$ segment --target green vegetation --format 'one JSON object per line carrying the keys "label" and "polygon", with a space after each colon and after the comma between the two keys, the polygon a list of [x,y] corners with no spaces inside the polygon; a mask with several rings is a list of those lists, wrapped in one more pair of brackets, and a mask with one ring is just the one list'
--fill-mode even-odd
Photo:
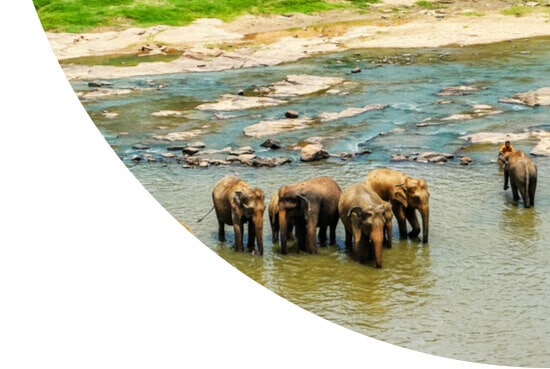
{"label": "green vegetation", "polygon": [[225,21],[229,21],[242,14],[281,14],[298,13],[309,14],[317,12],[339,9],[363,9],[368,8],[369,4],[379,2],[379,0],[350,0],[339,2],[323,0],[175,0],[33,0],[36,9],[44,29],[48,31],[82,32],[104,27],[120,28],[132,26],[139,27],[147,27],[160,24],[175,26],[186,25],[200,18],[214,17]]}
{"label": "green vegetation", "polygon": [[502,13],[504,15],[523,16],[532,12],[533,12],[533,7],[529,7],[520,5],[515,5],[517,6],[512,6],[508,8],[503,10]]}
{"label": "green vegetation", "polygon": [[421,8],[429,10],[440,9],[444,7],[441,3],[436,3],[431,1],[425,0],[420,0],[414,3],[416,5]]}

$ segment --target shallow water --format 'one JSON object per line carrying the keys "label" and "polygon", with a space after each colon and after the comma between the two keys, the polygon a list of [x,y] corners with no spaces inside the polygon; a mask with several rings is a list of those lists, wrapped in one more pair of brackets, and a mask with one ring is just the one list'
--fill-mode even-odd
{"label": "shallow water", "polygon": [[[195,235],[220,256],[259,283],[291,301],[327,319],[377,339],[419,351],[462,360],[512,366],[550,366],[550,281],[549,277],[550,203],[548,177],[550,162],[546,157],[534,157],[540,173],[535,208],[526,209],[511,202],[511,192],[502,190],[503,178],[495,162],[498,145],[468,145],[460,136],[481,131],[516,132],[550,125],[550,107],[535,108],[499,103],[499,99],[550,85],[550,39],[530,39],[479,47],[401,50],[359,50],[313,58],[274,67],[207,73],[139,77],[111,81],[114,87],[148,88],[130,95],[83,102],[86,108],[107,140],[144,186],[176,218],[190,226]],[[343,187],[362,180],[370,169],[386,165],[427,180],[430,188],[430,243],[399,239],[395,225],[393,248],[383,250],[383,269],[354,262],[343,250],[343,226],[337,227],[337,246],[322,247],[318,255],[298,254],[281,255],[278,245],[271,246],[271,235],[266,214],[264,228],[264,257],[233,251],[233,231],[226,225],[227,244],[218,243],[215,213],[196,223],[212,206],[211,189],[224,174],[238,174],[254,186],[262,187],[268,200],[281,185],[316,176],[329,175]],[[351,152],[369,148],[373,153],[345,160],[335,157],[316,163],[300,163],[299,152],[287,149],[272,151],[259,147],[263,140],[244,137],[242,129],[261,120],[280,119],[288,109],[298,110],[303,117],[376,103],[390,104],[388,108],[277,136],[285,148],[311,136],[331,137],[323,143],[330,153]],[[214,101],[222,95],[269,85],[292,73],[342,77],[355,83],[341,87],[340,93],[295,97],[283,106],[222,113],[227,119],[217,119],[213,113],[193,110],[200,103]],[[174,160],[161,159],[168,143],[151,139],[153,134],[203,129],[204,133],[190,141],[203,141],[208,149],[251,145],[259,155],[292,157],[292,164],[271,168],[232,166],[186,169]],[[442,165],[413,162],[390,163],[391,154],[410,154],[426,150],[470,155],[474,163],[462,167],[457,157]],[[441,121],[444,117],[470,110],[474,104],[491,104],[503,113],[473,120]],[[473,85],[481,89],[468,95],[445,97],[436,95],[443,87]],[[134,162],[131,158],[144,152],[132,149],[133,143],[146,142],[157,162]],[[151,113],[162,110],[186,111],[182,117],[154,117]],[[515,147],[530,152],[536,141],[514,142]],[[72,83],[77,91],[89,89],[85,81]],[[417,124],[431,118],[438,124],[417,128]],[[100,114],[105,110],[120,114],[109,120]],[[362,73],[349,73],[353,67],[362,67]],[[450,103],[438,103],[442,98]]]}

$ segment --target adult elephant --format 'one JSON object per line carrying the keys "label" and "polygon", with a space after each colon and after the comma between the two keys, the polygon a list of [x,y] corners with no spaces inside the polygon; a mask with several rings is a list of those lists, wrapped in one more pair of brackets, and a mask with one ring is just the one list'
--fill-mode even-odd
{"label": "adult elephant", "polygon": [[316,228],[319,227],[319,239],[321,246],[326,245],[327,239],[327,228],[330,228],[330,244],[336,244],[336,227],[339,220],[338,203],[341,194],[341,190],[337,183],[330,177],[317,177],[292,184],[282,186],[278,191],[279,203],[279,220],[281,244],[281,250],[283,254],[287,254],[287,243],[290,226],[294,226],[298,250],[306,250],[312,254],[317,253]]}
{"label": "adult elephant", "polygon": [[534,205],[535,201],[535,194],[537,182],[537,168],[532,159],[521,150],[519,150],[504,154],[504,190],[508,190],[508,183],[510,183],[514,202],[519,201],[519,196],[520,194],[526,209]]}
{"label": "adult elephant", "polygon": [[235,242],[237,251],[243,251],[243,242],[244,224],[248,223],[248,249],[253,251],[255,247],[255,240],[257,245],[259,254],[263,256],[263,219],[265,207],[263,190],[256,188],[251,188],[245,181],[238,177],[231,175],[227,175],[220,180],[215,186],[212,192],[213,201],[218,223],[219,237],[219,242],[226,242],[225,236],[224,225],[233,225],[235,237]]}
{"label": "adult elephant", "polygon": [[345,239],[346,249],[351,251],[360,263],[365,263],[367,259],[374,258],[377,269],[382,267],[382,249],[385,242],[387,246],[391,247],[392,237],[392,207],[390,203],[381,199],[379,195],[363,183],[355,183],[344,189],[341,195],[338,206],[338,210],[345,229]]}
{"label": "adult elephant", "polygon": [[[422,242],[427,243],[429,234],[429,192],[427,182],[423,179],[415,179],[401,172],[387,168],[378,168],[369,172],[364,183],[375,191],[382,199],[391,203],[394,215],[398,223],[400,238],[412,237],[417,237],[420,233],[421,228],[417,218],[416,211],[420,213],[422,220]],[[407,221],[411,224],[412,229],[407,235]]]}

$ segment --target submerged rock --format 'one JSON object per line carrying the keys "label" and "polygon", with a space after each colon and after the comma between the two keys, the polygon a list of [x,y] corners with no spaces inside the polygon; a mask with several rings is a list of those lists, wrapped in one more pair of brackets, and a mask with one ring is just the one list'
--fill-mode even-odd
{"label": "submerged rock", "polygon": [[468,95],[472,93],[473,92],[481,90],[481,88],[474,86],[467,85],[463,85],[461,86],[452,86],[441,89],[437,94],[439,96],[457,96]]}
{"label": "submerged rock", "polygon": [[510,98],[505,98],[498,100],[501,102],[506,103],[526,105],[531,107],[538,106],[550,106],[550,87],[544,87],[534,91],[530,91],[523,93],[518,93],[514,95]]}
{"label": "submerged rock", "polygon": [[309,144],[301,149],[301,154],[300,159],[304,162],[308,162],[322,160],[330,157],[329,153],[323,149],[323,146],[319,144]]}
{"label": "submerged rock", "polygon": [[257,137],[272,136],[281,133],[303,129],[308,127],[312,120],[311,118],[297,118],[293,119],[287,119],[268,121],[262,121],[244,128],[244,135],[251,137]]}
{"label": "submerged rock", "polygon": [[381,110],[386,108],[389,106],[386,104],[374,104],[361,107],[357,108],[355,107],[351,107],[339,112],[324,112],[319,114],[318,117],[322,122],[328,122],[343,118],[351,117],[357,115],[370,111],[377,110]]}
{"label": "submerged rock", "polygon": [[153,135],[153,138],[157,140],[170,141],[182,141],[190,139],[205,133],[205,130],[196,129],[194,130],[187,131],[181,132],[173,132],[162,135]]}
{"label": "submerged rock", "polygon": [[260,146],[272,149],[279,149],[281,148],[281,144],[279,141],[272,139],[268,139],[264,141]]}
{"label": "submerged rock", "polygon": [[285,101],[268,97],[246,96],[228,94],[224,94],[217,102],[211,103],[205,103],[196,107],[197,110],[228,111],[246,110],[246,109],[266,107],[276,106],[287,103]]}
{"label": "submerged rock", "polygon": [[326,90],[336,85],[344,82],[344,79],[336,77],[327,77],[307,75],[288,75],[283,81],[277,82],[265,87],[256,88],[256,92],[258,92],[270,96],[280,97],[285,96],[298,96],[311,94]]}
{"label": "submerged rock", "polygon": [[550,156],[550,138],[542,138],[536,146],[532,149],[530,153],[533,155],[538,156]]}

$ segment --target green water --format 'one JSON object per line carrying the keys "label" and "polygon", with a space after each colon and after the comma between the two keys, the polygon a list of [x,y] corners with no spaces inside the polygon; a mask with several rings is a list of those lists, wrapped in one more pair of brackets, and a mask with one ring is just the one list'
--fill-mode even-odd
{"label": "green water", "polygon": [[[161,89],[145,89],[132,94],[83,103],[109,143],[137,178],[174,217],[188,224],[196,236],[208,247],[258,283],[317,315],[369,336],[407,348],[451,358],[490,364],[536,367],[550,366],[550,245],[550,160],[545,157],[533,157],[540,171],[535,208],[525,209],[512,203],[510,191],[502,191],[503,177],[495,162],[498,145],[468,145],[460,136],[482,131],[511,132],[550,128],[550,107],[535,108],[499,103],[499,99],[550,85],[550,39],[530,39],[480,47],[409,50],[359,50],[313,58],[274,67],[219,72],[140,77],[111,81],[114,88],[165,86]],[[337,225],[337,245],[320,249],[319,255],[297,254],[281,255],[279,245],[272,245],[267,213],[264,226],[265,253],[262,258],[233,250],[233,231],[226,226],[227,244],[218,243],[215,213],[196,223],[212,206],[211,191],[215,183],[227,173],[236,174],[265,191],[267,200],[281,185],[324,174],[333,177],[342,188],[364,179],[369,170],[385,165],[427,180],[430,188],[430,243],[399,239],[395,223],[393,248],[383,250],[383,269],[377,269],[370,265],[358,265],[344,251],[343,226]],[[306,74],[341,77],[354,83],[339,94],[317,94],[292,98],[283,106],[223,113],[224,119],[212,112],[194,110],[199,103],[216,101],[221,95],[268,85],[290,74]],[[201,129],[202,133],[188,141],[203,141],[208,149],[251,145],[259,156],[282,156],[292,158],[291,164],[270,168],[231,166],[185,169],[177,161],[161,157],[171,143],[153,139],[152,135]],[[284,148],[273,152],[260,146],[263,140],[243,136],[243,128],[261,120],[278,119],[288,110],[298,110],[303,117],[376,103],[389,104],[388,108],[276,136]],[[373,153],[346,160],[335,157],[319,162],[301,163],[298,152],[287,148],[311,136],[328,137],[324,146],[330,153],[353,152],[367,148]],[[442,165],[413,162],[391,163],[391,154],[424,152],[431,151],[467,154],[474,160],[470,166],[461,166],[457,157]],[[466,111],[476,104],[491,104],[503,113],[473,120],[445,121],[440,118]],[[437,94],[443,87],[466,85],[479,87],[474,93],[443,98]],[[178,117],[158,117],[151,114],[164,109],[184,112]],[[537,142],[529,140],[514,143],[515,147],[529,152]],[[144,152],[157,159],[153,162],[131,160]],[[85,80],[72,84],[77,91],[89,89]],[[101,114],[105,110],[118,113],[118,117],[107,119]],[[149,144],[146,151],[131,148],[137,142]],[[428,118],[438,123],[420,128],[416,126]],[[356,66],[362,67],[361,73],[349,73]],[[442,99],[450,100],[445,105],[437,102]]]}

